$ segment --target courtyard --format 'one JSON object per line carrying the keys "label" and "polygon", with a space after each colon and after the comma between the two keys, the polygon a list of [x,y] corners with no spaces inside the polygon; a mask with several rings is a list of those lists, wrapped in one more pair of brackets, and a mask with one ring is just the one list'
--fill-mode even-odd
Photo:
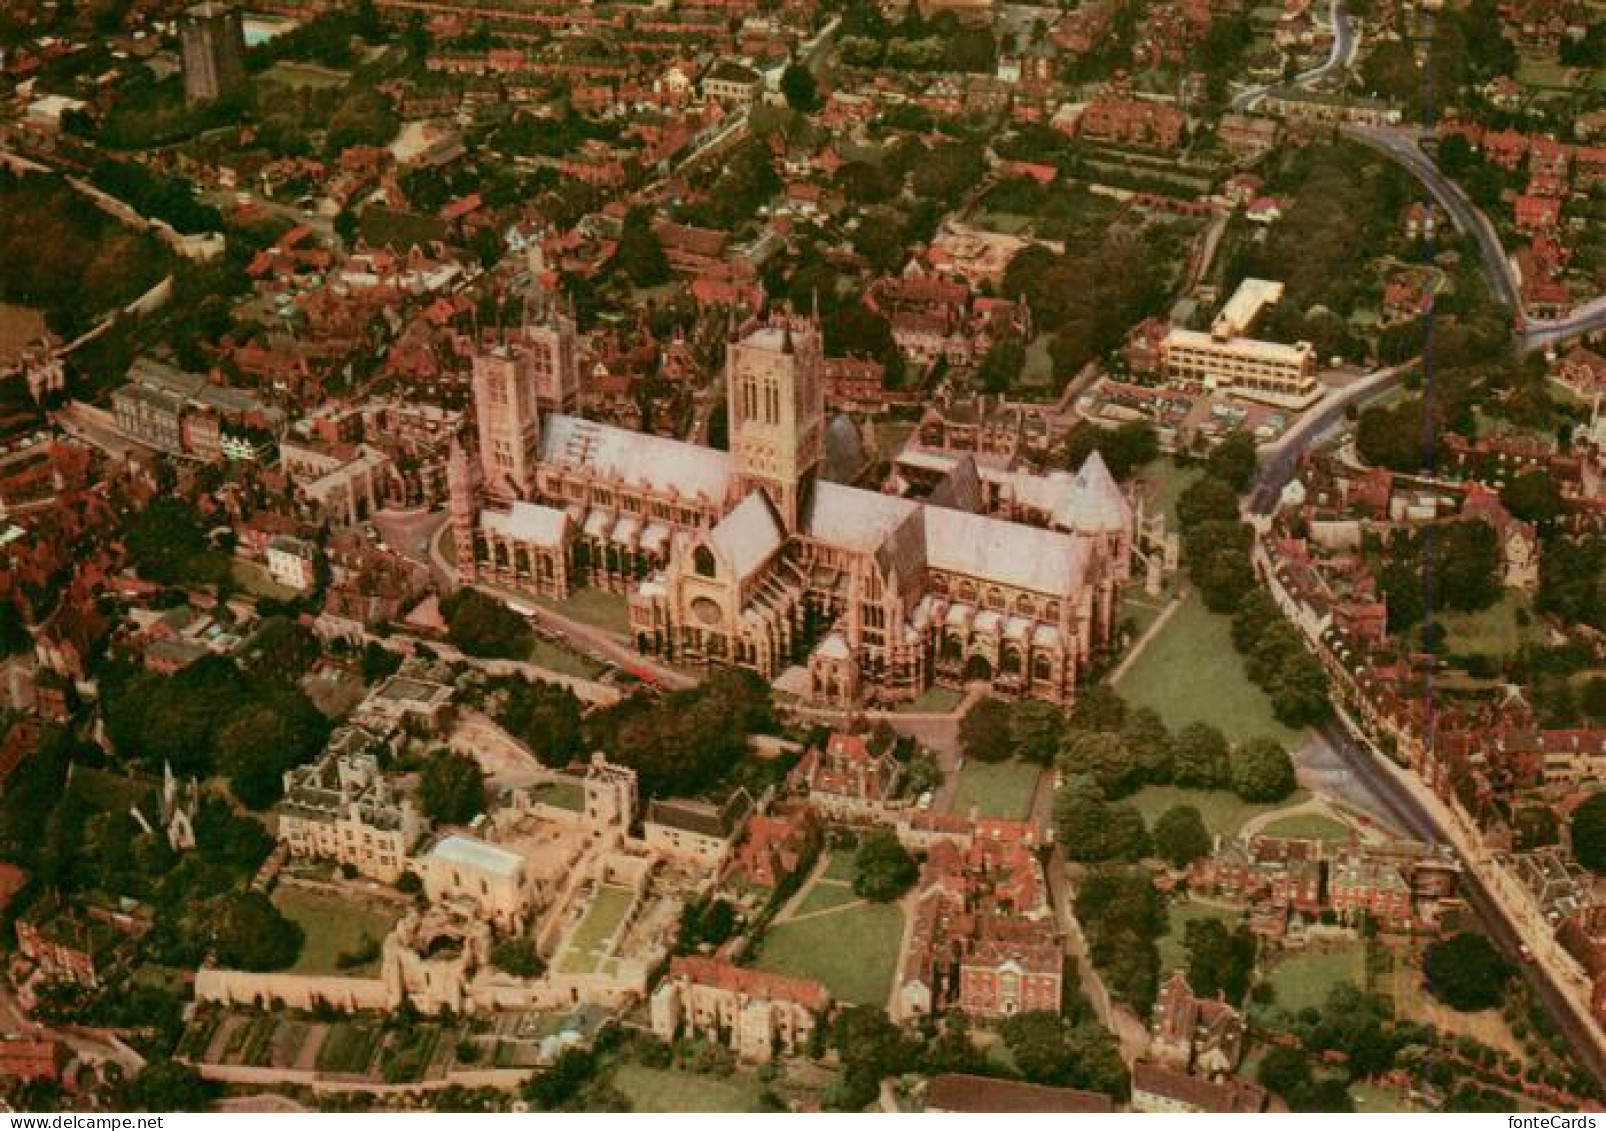
{"label": "courtyard", "polygon": [[851,888],[852,855],[840,852],[831,857],[764,936],[754,965],[761,970],[816,979],[824,984],[838,1002],[883,1005],[889,996],[902,942],[904,915],[896,904],[876,904],[857,899]]}

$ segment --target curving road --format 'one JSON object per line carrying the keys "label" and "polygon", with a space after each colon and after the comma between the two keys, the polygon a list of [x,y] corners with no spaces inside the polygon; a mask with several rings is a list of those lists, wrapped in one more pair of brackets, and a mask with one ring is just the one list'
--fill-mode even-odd
{"label": "curving road", "polygon": [[[1442,804],[1411,773],[1383,764],[1383,756],[1354,728],[1348,717],[1342,715],[1317,729],[1355,776],[1381,800],[1402,828],[1426,842],[1452,846],[1463,861],[1463,888],[1469,903],[1490,936],[1519,969],[1577,1059],[1599,1081],[1606,1085],[1606,1056],[1584,1011],[1588,1005],[1574,998],[1546,961],[1524,961],[1524,940],[1515,914],[1489,889]],[[1248,509],[1252,517],[1267,518],[1275,511],[1279,496],[1296,471],[1302,454],[1315,444],[1326,440],[1339,426],[1345,408],[1386,392],[1396,381],[1404,366],[1372,373],[1317,410],[1277,447],[1266,449],[1250,494]]]}
{"label": "curving road", "polygon": [[1421,130],[1354,124],[1341,127],[1343,135],[1396,161],[1414,175],[1450,215],[1458,230],[1473,237],[1478,247],[1491,290],[1504,307],[1511,311],[1518,329],[1518,350],[1525,354],[1547,349],[1578,337],[1606,331],[1606,294],[1582,304],[1564,317],[1544,320],[1527,318],[1522,300],[1520,278],[1491,221],[1450,178],[1445,176],[1420,146]]}
{"label": "curving road", "polygon": [[1333,43],[1327,60],[1320,65],[1297,75],[1286,84],[1268,84],[1250,88],[1240,93],[1231,101],[1231,108],[1236,111],[1252,110],[1271,91],[1283,86],[1303,88],[1352,63],[1358,41],[1344,0],[1332,0],[1329,11],[1329,21],[1333,29]]}

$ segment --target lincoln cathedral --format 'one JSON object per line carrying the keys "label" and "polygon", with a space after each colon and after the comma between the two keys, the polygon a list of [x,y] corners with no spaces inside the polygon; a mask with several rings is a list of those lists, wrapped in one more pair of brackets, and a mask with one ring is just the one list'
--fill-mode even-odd
{"label": "lincoln cathedral", "polygon": [[727,348],[728,451],[633,432],[570,414],[578,382],[573,323],[551,311],[511,341],[476,357],[473,378],[475,443],[454,446],[450,460],[451,516],[458,579],[561,599],[580,586],[597,586],[625,594],[635,643],[642,652],[682,665],[736,664],[773,679],[789,671],[816,704],[840,706],[913,700],[931,686],[985,680],[1001,695],[1070,703],[1085,665],[1110,642],[1119,594],[1132,569],[1133,510],[1096,453],[1077,473],[1010,470],[1016,503],[993,507],[972,455],[954,454],[920,493],[894,479],[884,492],[849,485],[832,465],[822,382],[822,338],[813,321],[777,313],[733,329]]}

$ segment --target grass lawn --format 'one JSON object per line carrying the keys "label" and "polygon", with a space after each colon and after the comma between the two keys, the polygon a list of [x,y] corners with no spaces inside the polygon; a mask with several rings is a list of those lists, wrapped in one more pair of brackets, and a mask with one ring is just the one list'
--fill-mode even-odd
{"label": "grass lawn", "polygon": [[1116,683],[1116,690],[1133,706],[1147,706],[1157,711],[1172,732],[1196,721],[1216,725],[1233,743],[1259,736],[1272,736],[1290,748],[1297,745],[1301,734],[1281,725],[1273,714],[1267,697],[1249,680],[1242,659],[1232,645],[1229,617],[1211,614],[1196,591],[1191,593]]}
{"label": "grass lawn", "polygon": [[1193,920],[1216,919],[1233,926],[1242,919],[1242,913],[1238,910],[1176,900],[1168,910],[1168,931],[1158,939],[1160,958],[1160,976],[1162,981],[1169,976],[1173,970],[1186,967],[1187,961],[1184,946],[1187,924]]}
{"label": "grass lawn", "polygon": [[1524,642],[1537,641],[1542,637],[1542,629],[1534,622],[1525,627],[1517,624],[1516,613],[1527,604],[1521,593],[1505,589],[1500,600],[1488,608],[1477,612],[1439,612],[1434,619],[1444,626],[1447,634],[1447,647],[1452,653],[1471,654],[1514,655]]}
{"label": "grass lawn", "polygon": [[756,1110],[760,1088],[755,1080],[743,1074],[721,1077],[671,1069],[658,1069],[635,1064],[624,1064],[613,1072],[612,1083],[631,1100],[632,1108],[638,1112],[682,1113],[723,1112],[751,1112]]}
{"label": "grass lawn", "polygon": [[1317,813],[1301,813],[1267,822],[1259,831],[1265,836],[1300,838],[1337,842],[1348,841],[1355,831],[1342,821]]}
{"label": "grass lawn", "polygon": [[794,916],[803,916],[856,902],[859,898],[850,885],[830,880],[817,880],[795,908]]}
{"label": "grass lawn", "polygon": [[1138,476],[1151,482],[1154,486],[1154,493],[1150,498],[1146,513],[1165,513],[1168,529],[1175,530],[1177,522],[1176,508],[1177,502],[1183,492],[1203,475],[1203,468],[1196,466],[1182,466],[1168,456],[1162,456],[1139,469]]}
{"label": "grass lawn", "polygon": [[[301,88],[319,90],[342,86],[351,78],[351,74],[310,64],[280,61],[258,76],[257,83],[278,85],[297,89]],[[266,91],[270,95],[276,92]]]}
{"label": "grass lawn", "polygon": [[584,916],[570,938],[559,962],[559,969],[565,973],[590,973],[600,965],[602,955],[593,952],[611,938],[629,909],[634,895],[627,889],[605,885],[598,890]]}
{"label": "grass lawn", "polygon": [[974,806],[982,817],[1023,820],[1030,816],[1032,800],[1042,768],[1033,764],[1013,760],[997,763],[986,763],[971,758],[960,772],[952,806],[953,814],[967,815]]}
{"label": "grass lawn", "polygon": [[333,975],[360,977],[376,974],[379,964],[377,949],[372,960],[357,966],[340,967],[338,960],[342,954],[354,953],[364,946],[365,938],[379,945],[390,931],[398,916],[379,912],[335,896],[294,887],[279,887],[272,896],[272,902],[286,916],[301,926],[306,938],[300,955],[290,972],[300,974]]}
{"label": "grass lawn", "polygon": [[963,700],[963,693],[952,689],[934,686],[925,691],[916,699],[896,708],[898,713],[943,714],[952,712]]}
{"label": "grass lawn", "polygon": [[1350,1086],[1348,1090],[1357,1113],[1410,1113],[1419,1110],[1401,1090],[1365,1082],[1358,1082]]}
{"label": "grass lawn", "polygon": [[851,885],[857,874],[853,850],[846,850],[830,855],[820,875],[821,880],[833,880]]}
{"label": "grass lawn", "polygon": [[299,596],[298,592],[273,580],[264,567],[258,563],[234,557],[230,563],[230,570],[233,580],[245,591],[253,596],[282,601],[287,601]]}
{"label": "grass lawn", "polygon": [[1150,786],[1142,789],[1128,799],[1139,811],[1151,828],[1165,810],[1177,805],[1190,805],[1198,809],[1207,828],[1212,834],[1227,837],[1235,835],[1246,821],[1257,815],[1298,804],[1308,796],[1302,791],[1297,791],[1284,801],[1268,804],[1256,804],[1245,802],[1230,792],[1219,790],[1204,791],[1170,786]]}
{"label": "grass lawn", "polygon": [[896,970],[904,919],[897,905],[867,904],[796,922],[773,926],[763,941],[756,965],[758,969],[817,979],[825,984],[836,999],[845,1003],[884,1005]]}
{"label": "grass lawn", "polygon": [[602,666],[557,642],[549,641],[537,636],[534,640],[529,658],[530,663],[559,674],[582,678],[593,679],[603,671]]}
{"label": "grass lawn", "polygon": [[545,781],[531,787],[529,791],[532,800],[568,810],[579,811],[584,809],[584,788],[580,783],[573,781]]}
{"label": "grass lawn", "polygon": [[559,601],[540,596],[533,597],[535,603],[568,617],[622,637],[628,637],[630,633],[626,598],[622,595],[595,588],[581,588],[575,590],[567,600]]}
{"label": "grass lawn", "polygon": [[1296,955],[1279,961],[1270,971],[1267,979],[1276,991],[1270,1009],[1293,1014],[1306,1007],[1321,1008],[1331,987],[1342,982],[1349,982],[1357,986],[1365,986],[1365,949],[1358,943],[1335,950]]}

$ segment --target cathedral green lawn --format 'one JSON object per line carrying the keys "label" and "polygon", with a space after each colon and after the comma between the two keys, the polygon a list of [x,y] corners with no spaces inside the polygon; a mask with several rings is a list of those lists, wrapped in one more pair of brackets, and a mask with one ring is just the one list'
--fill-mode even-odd
{"label": "cathedral green lawn", "polygon": [[1190,592],[1157,635],[1152,638],[1114,686],[1130,705],[1153,708],[1174,732],[1193,722],[1206,722],[1219,728],[1233,743],[1260,736],[1273,736],[1291,749],[1298,745],[1301,735],[1277,722],[1267,697],[1251,682],[1232,643],[1230,618],[1210,613],[1197,592]]}
{"label": "cathedral green lawn", "polygon": [[683,1113],[718,1112],[751,1112],[757,1109],[761,1088],[753,1078],[744,1074],[722,1077],[679,1070],[654,1068],[636,1064],[623,1064],[613,1072],[612,1083],[630,1099],[633,1109],[638,1112]]}
{"label": "cathedral green lawn", "polygon": [[994,763],[981,762],[972,757],[959,773],[951,811],[958,815],[967,815],[974,806],[981,817],[1023,820],[1030,816],[1033,796],[1042,770],[1041,766],[1016,760]]}
{"label": "cathedral green lawn", "polygon": [[842,908],[799,921],[791,921],[773,925],[762,943],[755,966],[762,970],[818,979],[828,987],[834,998],[845,1003],[885,1005],[895,972],[903,928],[902,911],[895,905],[870,903]]}
{"label": "cathedral green lawn", "polygon": [[1246,821],[1260,814],[1300,804],[1308,795],[1299,789],[1284,800],[1269,804],[1256,804],[1245,802],[1229,791],[1187,789],[1171,786],[1147,786],[1128,799],[1138,810],[1151,830],[1158,819],[1166,810],[1178,805],[1188,805],[1197,808],[1210,834],[1229,838],[1236,835]]}

